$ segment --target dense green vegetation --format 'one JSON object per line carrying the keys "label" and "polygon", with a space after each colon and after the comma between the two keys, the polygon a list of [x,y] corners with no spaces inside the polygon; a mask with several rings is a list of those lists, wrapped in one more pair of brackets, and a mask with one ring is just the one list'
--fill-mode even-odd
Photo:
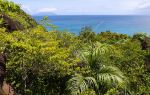
{"label": "dense green vegetation", "polygon": [[[150,36],[145,34],[139,33],[136,34],[132,37],[124,34],[120,34],[114,33],[109,31],[96,34],[90,27],[86,27],[82,28],[80,34],[76,35],[69,32],[65,32],[57,31],[54,26],[50,25],[54,30],[47,32],[42,26],[38,25],[32,29],[27,27],[33,23],[26,22],[25,18],[28,17],[20,8],[19,6],[11,2],[0,0],[0,9],[11,17],[13,18],[13,15],[18,15],[19,10],[22,14],[18,19],[26,29],[10,32],[12,33],[6,31],[7,27],[0,28],[0,52],[7,52],[7,76],[6,81],[10,82],[17,93],[23,95],[149,95],[150,93]],[[47,25],[43,18],[42,24]],[[9,7],[3,6],[5,5],[9,5]],[[35,20],[28,20],[33,22]]]}
{"label": "dense green vegetation", "polygon": [[[21,27],[25,29],[30,28],[31,28],[37,25],[38,24],[34,21],[36,20],[33,20],[31,16],[27,14],[22,10],[21,10],[19,5],[13,3],[13,2],[5,0],[0,0],[0,18],[1,16],[0,21],[0,28],[4,27],[2,26],[7,26],[12,23],[13,24],[12,22],[18,23]],[[6,21],[6,19],[2,18],[1,15],[5,15],[12,21]],[[5,23],[8,22],[10,23]]]}

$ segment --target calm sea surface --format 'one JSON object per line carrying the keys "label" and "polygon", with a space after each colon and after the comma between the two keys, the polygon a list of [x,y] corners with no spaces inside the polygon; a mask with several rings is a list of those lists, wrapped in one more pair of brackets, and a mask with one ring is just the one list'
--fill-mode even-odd
{"label": "calm sea surface", "polygon": [[[102,32],[103,31],[107,31],[109,30],[113,32],[122,33],[130,35],[132,35],[137,32],[144,32],[150,34],[150,16],[109,16],[111,15],[107,16],[108,15],[104,16],[100,15],[101,16],[96,15],[94,16],[49,16],[49,19],[53,22],[51,23],[57,26],[58,26],[58,30],[67,31],[74,32],[72,33],[78,34],[80,31],[82,27],[87,26],[91,26],[96,33]],[[35,18],[38,23],[43,17],[41,16],[33,16],[34,20]],[[47,30],[49,30],[48,27]]]}

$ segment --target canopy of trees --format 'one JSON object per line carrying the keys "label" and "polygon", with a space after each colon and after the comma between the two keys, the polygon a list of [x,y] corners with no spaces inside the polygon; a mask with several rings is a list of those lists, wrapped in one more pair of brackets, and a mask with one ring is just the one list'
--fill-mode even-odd
{"label": "canopy of trees", "polygon": [[1,24],[0,31],[0,53],[5,52],[7,55],[6,68],[7,66],[7,75],[5,80],[12,85],[16,93],[23,95],[150,95],[150,48],[149,50],[150,43],[150,36],[145,34],[140,34],[138,33],[132,36],[130,36],[123,34],[119,34],[108,31],[106,32],[101,32],[97,34],[89,27],[85,27],[81,29],[79,35],[72,34],[71,32],[67,32],[57,31],[57,29],[48,32],[40,25],[36,25],[36,21],[28,19],[31,18],[21,10],[19,6],[11,2],[0,0],[0,8],[2,12],[11,18],[13,18],[17,15],[19,23],[25,28],[19,30],[15,30],[11,32],[7,32],[7,28]]}

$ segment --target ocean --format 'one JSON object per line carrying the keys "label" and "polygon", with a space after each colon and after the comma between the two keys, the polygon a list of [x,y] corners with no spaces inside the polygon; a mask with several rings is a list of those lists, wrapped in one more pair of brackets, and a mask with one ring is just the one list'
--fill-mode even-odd
{"label": "ocean", "polygon": [[[55,15],[57,16],[49,16],[49,18],[51,21],[51,23],[57,26],[58,26],[58,30],[65,31],[74,32],[72,33],[79,34],[80,31],[82,27],[89,26],[93,29],[93,31],[97,33],[106,31],[110,31],[120,33],[131,35],[132,35],[138,32],[144,32],[148,34],[150,34],[150,16],[140,16],[118,15],[120,16],[112,15],[114,16],[110,15],[71,15],[73,16],[68,15],[64,16],[60,15]],[[43,17],[41,16],[33,16],[33,17],[38,23]],[[50,30],[48,27],[47,30]]]}

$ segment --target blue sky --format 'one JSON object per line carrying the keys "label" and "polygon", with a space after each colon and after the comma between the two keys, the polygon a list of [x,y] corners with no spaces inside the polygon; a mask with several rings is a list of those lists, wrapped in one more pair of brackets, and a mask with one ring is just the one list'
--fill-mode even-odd
{"label": "blue sky", "polygon": [[54,13],[58,15],[133,15],[137,14],[140,15],[144,14],[145,15],[150,14],[150,0],[10,0],[13,1],[16,3],[21,4],[22,9],[26,11],[27,12],[32,15],[40,13]]}

